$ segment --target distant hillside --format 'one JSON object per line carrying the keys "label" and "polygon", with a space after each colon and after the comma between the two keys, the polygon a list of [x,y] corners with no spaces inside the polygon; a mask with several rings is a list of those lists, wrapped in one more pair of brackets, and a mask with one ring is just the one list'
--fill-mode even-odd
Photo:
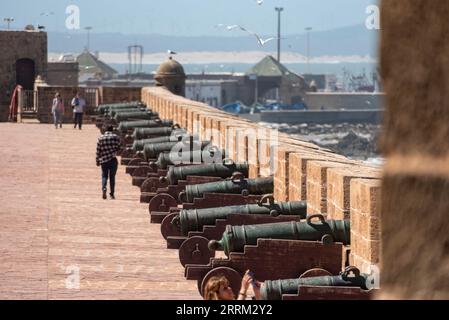
{"label": "distant hillside", "polygon": [[[236,51],[252,51],[257,50],[272,51],[276,50],[276,41],[271,41],[263,47],[259,47],[255,38],[249,35],[245,35],[233,37],[180,37],[148,34],[150,35],[127,35],[116,33],[106,33],[98,34],[92,33],[91,38],[91,51],[118,53],[127,51],[127,47],[132,44],[143,45],[146,53],[164,52],[168,49],[181,52],[202,51],[223,51],[227,52]],[[367,30],[363,25],[349,27],[319,32],[311,32],[310,37],[311,48],[310,52],[312,56],[333,55],[369,55],[373,57],[377,57],[377,43],[378,31]],[[87,35],[81,32],[72,34],[53,32],[48,32],[49,52],[81,52],[87,43]],[[286,36],[283,40],[282,47],[284,51],[306,54],[307,35],[303,34]],[[232,34],[238,34],[237,30]]]}

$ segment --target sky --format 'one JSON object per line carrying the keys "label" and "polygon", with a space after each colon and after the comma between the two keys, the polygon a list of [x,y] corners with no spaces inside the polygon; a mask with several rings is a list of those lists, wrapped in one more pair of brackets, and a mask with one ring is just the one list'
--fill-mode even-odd
{"label": "sky", "polygon": [[[225,27],[217,27],[218,24],[229,25],[239,24],[259,34],[270,35],[275,35],[277,26],[277,15],[273,7],[283,7],[282,18],[282,34],[303,34],[306,27],[312,27],[314,31],[332,30],[341,27],[364,24],[367,17],[366,8],[370,5],[378,5],[378,0],[264,0],[262,5],[258,5],[256,0],[97,0],[17,0],[11,1],[1,0],[0,9],[0,28],[6,28],[4,17],[11,17],[15,18],[10,28],[23,29],[26,24],[44,25],[48,31],[55,31],[71,33],[84,32],[83,28],[89,26],[93,28],[91,32],[96,33],[117,32],[125,34],[155,34],[185,36],[241,36],[237,30],[228,31]],[[80,30],[70,30],[66,28],[66,8],[71,5],[76,5],[80,11]]]}

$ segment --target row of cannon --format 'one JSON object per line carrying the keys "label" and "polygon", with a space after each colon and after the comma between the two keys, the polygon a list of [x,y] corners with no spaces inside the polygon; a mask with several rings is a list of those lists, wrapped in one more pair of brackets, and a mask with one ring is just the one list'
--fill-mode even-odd
{"label": "row of cannon", "polygon": [[239,288],[245,270],[251,269],[259,281],[263,281],[261,295],[263,299],[370,299],[373,290],[368,290],[370,277],[348,263],[348,251],[350,247],[350,220],[328,220],[321,214],[307,215],[307,203],[303,201],[278,202],[273,199],[273,177],[248,178],[249,167],[247,163],[237,163],[227,158],[226,151],[213,146],[209,141],[202,141],[170,121],[162,120],[146,106],[139,102],[125,104],[103,105],[98,108],[97,125],[100,130],[111,124],[122,139],[121,163],[126,166],[126,172],[132,176],[133,184],[141,189],[140,201],[148,204],[151,223],[161,223],[161,234],[167,242],[167,249],[178,249],[180,262],[185,267],[185,277],[190,280],[196,280],[201,294],[206,283],[212,276],[225,275],[236,293]]}

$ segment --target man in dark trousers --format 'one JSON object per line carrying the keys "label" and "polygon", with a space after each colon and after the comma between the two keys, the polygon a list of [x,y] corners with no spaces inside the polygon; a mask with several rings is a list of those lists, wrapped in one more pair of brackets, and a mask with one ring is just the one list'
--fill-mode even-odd
{"label": "man in dark trousers", "polygon": [[102,189],[103,193],[102,195],[103,199],[106,199],[107,189],[107,181],[109,177],[110,183],[110,198],[115,200],[115,177],[117,170],[118,166],[118,162],[116,157],[116,153],[120,150],[121,146],[120,138],[115,134],[113,132],[113,126],[108,126],[104,134],[100,136],[97,143],[96,158],[96,162],[97,166],[101,165],[102,173]]}
{"label": "man in dark trousers", "polygon": [[83,116],[85,109],[86,105],[86,101],[82,98],[78,92],[77,92],[75,96],[72,100],[71,105],[73,110],[74,120],[74,129],[76,129],[77,124],[79,128],[79,130],[81,130],[83,121]]}

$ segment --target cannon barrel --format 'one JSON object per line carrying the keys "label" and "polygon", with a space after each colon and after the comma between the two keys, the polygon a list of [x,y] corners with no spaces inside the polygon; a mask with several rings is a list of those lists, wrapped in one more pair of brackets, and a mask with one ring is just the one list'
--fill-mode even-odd
{"label": "cannon barrel", "polygon": [[216,219],[225,219],[229,216],[235,214],[262,215],[270,215],[274,216],[281,215],[292,215],[299,216],[302,218],[306,218],[307,212],[307,203],[304,201],[295,201],[291,202],[274,202],[266,204],[262,203],[256,204],[243,205],[220,207],[216,208],[194,209],[188,210],[184,209],[180,211],[179,215],[173,219],[172,223],[178,227],[186,237],[190,231],[202,231],[204,225],[215,225]]}
{"label": "cannon barrel", "polygon": [[[148,161],[150,159],[157,159],[160,153],[175,150],[189,150],[190,142],[184,141],[176,141],[174,142],[169,142],[153,144],[145,144],[142,151],[138,151],[138,153],[143,155],[144,159]],[[202,150],[211,143],[209,141],[205,141],[201,142],[197,141],[193,141],[193,149],[197,149]]]}
{"label": "cannon barrel", "polygon": [[96,110],[99,115],[104,114],[111,111],[116,109],[117,110],[135,108],[146,108],[146,105],[144,104],[134,103],[132,104],[127,104],[107,105],[102,105],[98,106]]}
{"label": "cannon barrel", "polygon": [[186,134],[182,135],[170,135],[164,136],[145,139],[139,140],[134,141],[134,142],[131,148],[134,152],[141,151],[143,150],[145,145],[150,144],[164,143],[173,142],[178,142],[180,141],[188,135]]}
{"label": "cannon barrel", "polygon": [[247,163],[235,164],[237,163],[224,161],[219,164],[204,164],[189,166],[174,167],[170,167],[168,172],[166,178],[169,184],[174,185],[180,180],[185,180],[187,176],[210,176],[223,178],[227,178],[232,176],[236,172],[241,172],[244,176],[248,176],[248,169],[249,167]]}
{"label": "cannon barrel", "polygon": [[[208,243],[211,250],[223,250],[227,256],[231,252],[243,252],[245,245],[256,245],[259,238],[270,239],[302,240],[307,241],[340,242],[346,245],[350,244],[350,220],[325,220],[322,215],[314,215],[307,217],[307,222],[285,222],[259,225],[227,226],[220,241],[213,240]],[[310,220],[315,217],[320,217],[320,223],[315,223]]]}
{"label": "cannon barrel", "polygon": [[238,177],[234,176],[229,180],[186,186],[185,192],[184,193],[186,202],[193,202],[193,198],[201,198],[204,193],[219,193],[242,194],[262,195],[273,193],[274,188],[273,181],[273,177],[268,177],[252,179],[245,179],[242,177]]}
{"label": "cannon barrel", "polygon": [[187,132],[183,129],[178,129],[171,127],[161,127],[159,128],[136,128],[130,137],[134,140],[148,139],[149,138],[164,136],[169,136],[173,134],[178,135],[184,134]]}
{"label": "cannon barrel", "polygon": [[100,114],[103,114],[111,110],[116,109],[125,109],[142,107],[146,108],[146,105],[140,102],[134,102],[132,103],[112,104],[106,104],[100,105],[98,106],[96,111]]}
{"label": "cannon barrel", "polygon": [[225,150],[220,150],[213,148],[215,147],[210,148],[206,147],[205,149],[201,150],[196,150],[192,152],[188,150],[180,152],[164,152],[159,154],[158,160],[152,164],[159,169],[167,169],[168,165],[183,164],[190,164],[213,163],[221,163],[225,155]]}
{"label": "cannon barrel", "polygon": [[[349,267],[342,273],[336,276],[325,276],[302,278],[278,280],[266,280],[261,287],[261,300],[282,300],[282,296],[285,294],[298,294],[298,287],[302,285],[304,286],[347,287],[358,287],[364,290],[367,290],[367,283],[368,275],[360,273],[359,269],[353,267]],[[351,271],[354,275],[348,275]]]}
{"label": "cannon barrel", "polygon": [[146,128],[165,127],[172,126],[173,124],[174,123],[170,120],[161,120],[157,119],[159,120],[148,120],[126,121],[122,121],[118,126],[118,130],[121,132],[126,132],[129,130],[137,128]]}
{"label": "cannon barrel", "polygon": [[156,114],[150,111],[147,111],[143,112],[131,112],[117,113],[113,118],[113,120],[117,123],[119,123],[123,121],[128,121],[132,119],[135,120],[149,120],[158,118],[158,114]]}
{"label": "cannon barrel", "polygon": [[134,107],[136,108],[117,109],[111,109],[104,114],[110,117],[110,118],[114,118],[116,114],[131,113],[138,113],[151,112],[151,111],[145,108],[141,107]]}

